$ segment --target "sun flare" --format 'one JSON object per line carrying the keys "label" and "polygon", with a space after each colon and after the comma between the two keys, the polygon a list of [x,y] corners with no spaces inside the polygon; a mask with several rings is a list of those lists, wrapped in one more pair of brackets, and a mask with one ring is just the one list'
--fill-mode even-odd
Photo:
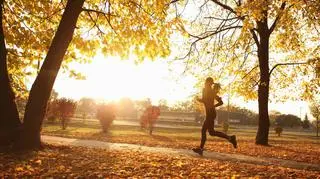
{"label": "sun flare", "polygon": [[[66,75],[62,73],[58,75],[54,88],[58,93],[60,97],[66,97],[78,100],[83,97],[89,97],[99,100],[116,101],[126,97],[134,100],[151,99],[152,103],[156,105],[160,99],[165,99],[168,103],[168,105],[172,105],[179,101],[184,101],[190,98],[192,95],[197,93],[200,89],[193,88],[197,80],[193,77],[189,76],[181,76],[181,71],[184,69],[179,66],[173,66],[174,72],[170,71],[166,60],[146,61],[138,65],[135,64],[133,60],[121,60],[120,58],[112,57],[105,57],[102,55],[97,55],[90,64],[74,64],[73,67],[84,74],[86,76],[86,80],[79,80],[71,79]],[[284,113],[291,113],[300,116],[303,114],[308,112],[307,104],[299,102],[295,103],[291,102],[287,102],[286,104],[281,103],[277,104],[270,103],[270,110],[282,111]],[[230,102],[235,105],[244,106],[257,112],[257,109],[256,101],[248,102],[243,101],[241,98],[232,98]],[[227,102],[228,98],[228,94],[223,94],[224,101]],[[287,108],[288,104],[295,104]]]}
{"label": "sun flare", "polygon": [[[58,81],[55,85],[55,89],[64,96],[68,96],[72,98],[78,99],[85,96],[94,98],[110,100],[117,100],[126,97],[136,100],[149,98],[155,103],[161,99],[166,99],[169,103],[173,103],[178,100],[184,100],[189,97],[194,89],[189,87],[195,86],[195,79],[190,77],[178,77],[169,72],[169,68],[165,61],[160,60],[154,61],[145,61],[137,66],[133,60],[121,60],[115,57],[107,58],[101,55],[100,55],[95,58],[91,64],[75,65],[75,68],[80,71],[86,76],[86,80],[71,80],[61,74]],[[174,79],[179,79],[178,81]]]}

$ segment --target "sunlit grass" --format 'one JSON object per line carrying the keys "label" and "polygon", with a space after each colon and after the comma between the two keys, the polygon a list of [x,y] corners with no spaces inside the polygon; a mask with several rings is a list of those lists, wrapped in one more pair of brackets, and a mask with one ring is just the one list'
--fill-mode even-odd
{"label": "sunlit grass", "polygon": [[[149,135],[147,130],[141,130],[140,126],[120,125],[112,125],[108,133],[102,134],[100,125],[98,121],[94,122],[90,121],[91,122],[72,121],[68,126],[66,130],[62,130],[58,122],[52,124],[48,123],[45,123],[42,130],[42,134],[46,134],[75,137],[79,136],[102,135],[106,137],[137,137],[141,136],[148,137]],[[154,134],[160,136],[165,136],[170,138],[186,140],[199,140],[201,131],[200,127],[186,127],[180,126],[180,128],[174,128],[154,127]],[[269,137],[270,141],[307,141],[311,142],[320,143],[320,140],[314,137],[314,133],[299,131],[291,131],[284,129],[283,134],[279,137],[274,131],[272,127],[270,127]],[[228,132],[229,135],[233,134],[237,135],[239,140],[250,140],[254,141],[256,133],[256,128],[254,127],[232,126]],[[215,130],[222,131],[222,127],[217,127]]]}

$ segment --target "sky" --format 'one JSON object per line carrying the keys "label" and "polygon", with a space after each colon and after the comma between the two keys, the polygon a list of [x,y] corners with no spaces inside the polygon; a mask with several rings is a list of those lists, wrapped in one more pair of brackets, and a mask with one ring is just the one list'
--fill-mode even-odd
{"label": "sky", "polygon": [[165,99],[171,104],[178,100],[185,100],[192,94],[196,92],[193,87],[196,82],[195,78],[186,75],[184,76],[178,75],[181,74],[182,68],[175,66],[174,68],[175,72],[171,72],[170,68],[165,60],[149,61],[151,60],[144,61],[142,64],[136,65],[133,60],[121,60],[115,57],[103,57],[102,55],[96,57],[91,64],[74,65],[74,68],[80,71],[86,76],[86,80],[76,80],[68,78],[66,75],[59,73],[58,78],[54,86],[54,88],[60,95],[78,99],[85,96],[98,99],[117,100],[124,97],[128,97],[135,100],[150,98],[153,103],[157,103],[160,99]]}
{"label": "sky", "polygon": [[[133,60],[121,60],[115,57],[106,57],[99,55],[94,58],[90,64],[76,64],[71,65],[86,76],[86,80],[78,80],[72,79],[60,72],[53,88],[58,92],[59,97],[66,97],[78,100],[83,97],[90,97],[96,99],[112,101],[116,101],[121,98],[128,97],[135,100],[150,98],[153,104],[157,106],[159,99],[166,99],[169,105],[173,105],[177,101],[181,101],[190,99],[192,95],[199,93],[200,88],[194,88],[197,81],[194,77],[182,73],[183,69],[182,65],[168,65],[167,61],[163,59],[153,61],[147,60],[140,64],[136,65]],[[269,103],[269,111],[278,111],[284,114],[293,114],[304,119],[305,114],[310,113],[306,102],[300,101],[292,101],[284,103]],[[258,112],[258,105],[257,101],[251,101],[247,102],[240,98],[231,97],[230,102],[231,104],[247,108]],[[228,100],[228,94],[221,94],[226,105]],[[311,115],[307,115],[311,119]]]}

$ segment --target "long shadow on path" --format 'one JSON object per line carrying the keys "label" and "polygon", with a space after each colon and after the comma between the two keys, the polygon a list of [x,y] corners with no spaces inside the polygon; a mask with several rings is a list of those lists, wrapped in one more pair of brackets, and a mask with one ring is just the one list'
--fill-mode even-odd
{"label": "long shadow on path", "polygon": [[45,142],[53,144],[58,144],[75,146],[79,146],[95,148],[101,148],[113,150],[131,150],[151,152],[158,153],[170,154],[175,155],[181,155],[200,158],[217,160],[226,161],[230,161],[240,163],[245,163],[261,165],[272,165],[290,168],[307,170],[320,171],[320,164],[314,164],[281,159],[272,158],[256,157],[238,154],[232,154],[213,152],[204,152],[204,156],[199,156],[199,155],[190,150],[182,149],[178,149],[159,147],[150,147],[139,145],[134,144],[114,143],[105,142],[92,140],[87,140],[67,138],[51,136],[47,136],[43,135],[41,139]]}

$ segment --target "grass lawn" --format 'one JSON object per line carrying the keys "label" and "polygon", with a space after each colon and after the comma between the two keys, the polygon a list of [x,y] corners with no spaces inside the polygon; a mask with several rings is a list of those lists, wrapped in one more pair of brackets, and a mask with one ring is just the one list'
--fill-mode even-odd
{"label": "grass lawn", "polygon": [[[97,140],[110,142],[127,143],[144,145],[149,146],[155,146],[190,149],[199,146],[200,138],[200,129],[196,127],[194,128],[179,128],[175,129],[171,128],[155,128],[153,135],[149,135],[148,131],[142,130],[137,126],[113,125],[108,133],[102,133],[99,124],[85,124],[78,122],[69,124],[71,125],[65,130],[61,130],[59,124],[45,124],[43,127],[42,134],[66,137]],[[283,135],[279,138],[270,128],[269,142],[271,146],[269,147],[254,145],[256,130],[253,128],[242,128],[239,126],[236,128],[232,128],[229,133],[237,135],[238,143],[238,148],[234,149],[231,144],[220,138],[208,136],[208,140],[205,146],[206,151],[211,151],[227,153],[238,153],[252,156],[267,157],[271,157],[320,164],[320,139],[312,136],[312,133],[302,132],[284,131]],[[222,130],[218,128],[217,130]]]}

